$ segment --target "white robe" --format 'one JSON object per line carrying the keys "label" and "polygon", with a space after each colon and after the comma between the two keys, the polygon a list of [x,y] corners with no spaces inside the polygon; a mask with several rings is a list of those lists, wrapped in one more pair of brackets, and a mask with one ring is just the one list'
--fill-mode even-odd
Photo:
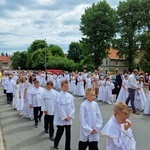
{"label": "white robe", "polygon": [[[102,118],[100,110],[98,104],[94,101],[89,101],[87,100],[83,102],[80,107],[80,116],[79,114],[80,122],[80,140],[84,142],[89,140],[89,142],[93,141],[97,141],[99,140],[99,136],[100,130],[102,126],[103,121]],[[93,130],[94,128],[97,132],[95,134],[91,134],[91,133]]]}
{"label": "white robe", "polygon": [[128,80],[123,80],[122,86],[116,101],[116,103],[121,102],[125,102],[128,97],[129,93],[127,90],[128,88]]}
{"label": "white robe", "polygon": [[100,80],[98,83],[100,87],[99,88],[98,96],[98,100],[102,100],[104,103],[106,99],[106,93],[105,80]]}
{"label": "white robe", "polygon": [[142,109],[143,111],[147,100],[145,93],[143,89],[143,83],[138,83],[138,85],[140,89],[141,90],[136,91],[135,94],[135,98],[134,102],[135,108],[136,108],[142,111]]}
{"label": "white robe", "polygon": [[108,122],[106,124],[102,130],[101,133],[106,136],[106,150],[136,150],[136,143],[133,137],[132,130],[129,128],[128,130],[124,130],[123,125],[124,124],[119,124],[113,115]]}
{"label": "white robe", "polygon": [[44,92],[44,88],[40,87],[39,88],[33,87],[32,87],[29,92],[29,104],[32,104],[34,108],[35,107],[38,107],[43,106],[43,102],[42,98],[40,94],[42,94]]}
{"label": "white robe", "polygon": [[[74,118],[75,108],[74,103],[74,99],[75,99],[70,93],[61,91],[58,95],[58,96],[56,104],[56,110],[54,116],[54,124],[57,125],[63,126],[66,125],[71,125],[72,123],[72,119]],[[68,117],[70,117],[72,118],[68,121],[64,120]]]}
{"label": "white robe", "polygon": [[150,114],[150,90],[148,93],[147,99],[144,110],[144,114]]}
{"label": "white robe", "polygon": [[56,107],[56,102],[58,94],[58,92],[53,89],[49,90],[46,89],[41,95],[41,96],[43,99],[42,111],[48,111],[48,115],[54,115],[54,114]]}

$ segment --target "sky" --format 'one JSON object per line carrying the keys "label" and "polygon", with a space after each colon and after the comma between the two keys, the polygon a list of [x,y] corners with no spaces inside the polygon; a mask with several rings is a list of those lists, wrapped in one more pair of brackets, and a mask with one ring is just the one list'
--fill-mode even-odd
{"label": "sky", "polygon": [[[99,0],[0,0],[0,53],[4,52],[12,56],[13,52],[26,50],[31,45],[34,40],[39,39],[45,39],[48,44],[55,44],[59,46],[63,49],[64,53],[67,53],[69,46],[70,42],[76,42],[80,40],[82,36],[82,34],[79,29],[79,27],[81,20],[81,16],[84,12],[85,8],[90,7],[94,3],[101,1]],[[112,8],[116,8],[120,0],[106,0]]]}

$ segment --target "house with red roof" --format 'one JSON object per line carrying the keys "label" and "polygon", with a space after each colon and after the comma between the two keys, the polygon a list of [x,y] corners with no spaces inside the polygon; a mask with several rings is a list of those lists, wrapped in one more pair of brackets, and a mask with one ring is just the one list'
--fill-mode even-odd
{"label": "house with red roof", "polygon": [[7,70],[11,69],[11,58],[7,56],[0,56],[0,69]]}
{"label": "house with red roof", "polygon": [[108,56],[106,59],[103,59],[103,64],[98,67],[103,71],[100,72],[104,72],[102,73],[107,74],[109,72],[115,73],[116,74],[120,71],[127,71],[128,69],[125,64],[126,61],[125,58],[118,55],[118,51],[112,48],[110,48]]}

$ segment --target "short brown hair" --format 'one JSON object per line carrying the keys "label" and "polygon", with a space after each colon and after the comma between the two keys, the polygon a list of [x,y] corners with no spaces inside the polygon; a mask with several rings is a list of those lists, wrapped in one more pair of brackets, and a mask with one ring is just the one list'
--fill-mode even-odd
{"label": "short brown hair", "polygon": [[40,81],[36,80],[35,79],[34,84],[39,83],[39,82]]}
{"label": "short brown hair", "polygon": [[48,81],[46,84],[46,85],[50,85],[53,86],[53,82],[52,81]]}
{"label": "short brown hair", "polygon": [[86,95],[89,94],[89,93],[94,91],[94,92],[96,91],[91,88],[88,88],[86,91]]}
{"label": "short brown hair", "polygon": [[65,80],[61,82],[61,88],[64,84],[68,84],[68,82],[69,81]]}
{"label": "short brown hair", "polygon": [[120,103],[115,104],[114,108],[114,112],[118,114],[119,113],[129,117],[130,115],[130,110],[127,105],[123,102],[118,102]]}

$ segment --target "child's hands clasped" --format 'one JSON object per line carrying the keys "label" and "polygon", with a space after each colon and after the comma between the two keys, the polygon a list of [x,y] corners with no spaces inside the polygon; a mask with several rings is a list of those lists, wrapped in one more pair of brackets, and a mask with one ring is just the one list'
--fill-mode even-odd
{"label": "child's hands clasped", "polygon": [[132,123],[130,121],[126,121],[124,124],[124,129],[127,130],[131,127]]}

